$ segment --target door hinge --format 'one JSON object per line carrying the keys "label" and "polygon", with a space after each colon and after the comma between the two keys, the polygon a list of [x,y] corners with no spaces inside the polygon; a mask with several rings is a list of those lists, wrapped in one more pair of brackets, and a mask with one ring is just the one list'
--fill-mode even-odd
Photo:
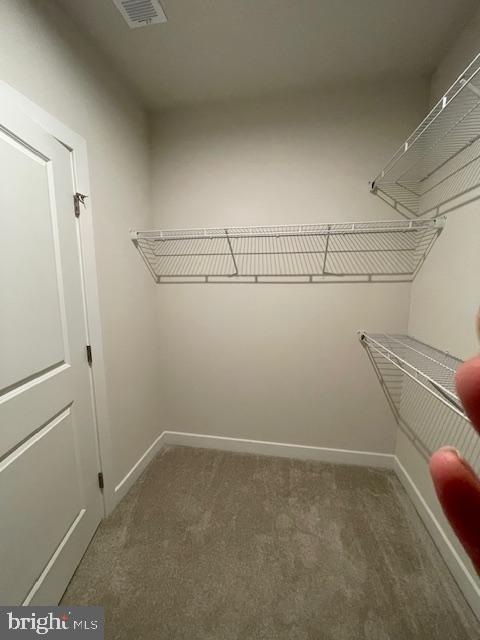
{"label": "door hinge", "polygon": [[76,192],[73,197],[74,201],[74,208],[75,216],[78,218],[80,215],[80,204],[82,204],[85,208],[85,199],[89,196]]}
{"label": "door hinge", "polygon": [[103,472],[99,472],[98,475],[98,485],[101,490],[105,489],[104,488],[104,481]]}
{"label": "door hinge", "polygon": [[87,361],[90,367],[92,366],[92,360],[93,362],[92,355],[92,349],[90,345],[86,345],[86,349]]}

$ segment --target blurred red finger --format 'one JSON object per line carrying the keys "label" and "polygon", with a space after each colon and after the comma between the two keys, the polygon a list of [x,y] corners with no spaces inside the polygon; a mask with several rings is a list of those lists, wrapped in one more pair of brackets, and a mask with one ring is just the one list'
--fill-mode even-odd
{"label": "blurred red finger", "polygon": [[437,494],[443,509],[451,525],[472,561],[480,576],[480,481],[471,468],[459,455],[453,448],[445,447],[436,452],[430,460],[430,470]]}
{"label": "blurred red finger", "polygon": [[476,356],[462,364],[457,371],[456,376],[456,384],[458,393],[467,414],[477,431],[480,433],[480,356]]}

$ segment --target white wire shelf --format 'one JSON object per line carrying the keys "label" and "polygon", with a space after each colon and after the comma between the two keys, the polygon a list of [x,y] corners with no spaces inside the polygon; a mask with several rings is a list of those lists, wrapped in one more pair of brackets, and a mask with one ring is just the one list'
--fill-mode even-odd
{"label": "white wire shelf", "polygon": [[249,282],[294,281],[321,282],[327,280],[376,281],[409,281],[414,278],[443,227],[446,219],[441,217],[431,220],[398,220],[394,221],[243,227],[142,231],[131,231],[131,238],[157,283],[186,281],[191,282]]}
{"label": "white wire shelf", "polygon": [[457,447],[476,470],[480,472],[480,442],[465,413],[455,387],[455,374],[462,361],[447,353],[434,348],[406,335],[374,334],[359,332],[360,341],[366,350],[390,406],[399,425],[426,458],[441,446],[449,445]]}
{"label": "white wire shelf", "polygon": [[360,338],[362,343],[369,351],[375,362],[378,362],[378,357],[386,360],[399,369],[405,374],[416,381],[450,408],[465,415],[455,388],[455,374],[462,361],[446,353],[429,346],[407,335],[371,334],[360,332]]}
{"label": "white wire shelf", "polygon": [[476,198],[478,194],[473,192],[480,184],[480,53],[465,70],[436,105],[396,152],[387,164],[371,183],[372,190],[383,198],[407,217],[414,217],[433,212],[435,216],[455,208],[466,194]]}

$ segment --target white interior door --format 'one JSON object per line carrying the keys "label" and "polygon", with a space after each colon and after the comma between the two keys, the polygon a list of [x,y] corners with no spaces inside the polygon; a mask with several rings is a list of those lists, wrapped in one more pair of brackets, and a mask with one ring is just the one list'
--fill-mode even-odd
{"label": "white interior door", "polygon": [[86,330],[79,251],[77,221],[74,215],[72,169],[69,151],[19,110],[2,101],[0,105],[0,604],[55,604],[61,596],[102,516],[103,510],[97,475],[99,468],[89,366],[86,357]]}

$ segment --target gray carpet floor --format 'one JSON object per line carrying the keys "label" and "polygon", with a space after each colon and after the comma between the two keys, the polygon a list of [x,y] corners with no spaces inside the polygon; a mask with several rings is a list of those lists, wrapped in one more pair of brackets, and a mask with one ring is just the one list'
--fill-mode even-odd
{"label": "gray carpet floor", "polygon": [[387,471],[173,446],[160,453],[114,512],[101,525],[64,596],[62,604],[80,605],[97,604],[106,607],[106,639],[127,640],[472,640],[480,638],[480,626],[462,596],[413,507],[393,473]]}

